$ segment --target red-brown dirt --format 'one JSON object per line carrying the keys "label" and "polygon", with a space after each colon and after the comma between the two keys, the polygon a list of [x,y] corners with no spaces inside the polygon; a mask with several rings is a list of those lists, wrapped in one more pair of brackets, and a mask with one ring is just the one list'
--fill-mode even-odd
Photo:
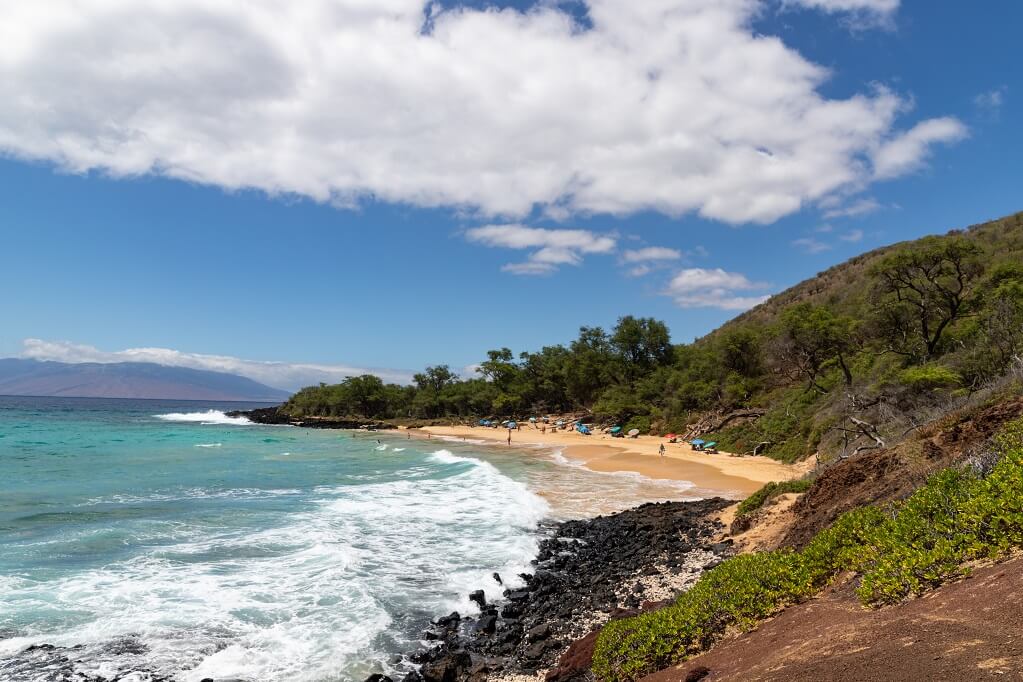
{"label": "red-brown dirt", "polygon": [[704,668],[709,672],[701,678],[710,681],[735,680],[827,680],[831,682],[849,682],[921,680],[1023,680],[1023,557],[978,570],[970,579],[940,588],[920,598],[876,611],[864,609],[856,599],[850,582],[828,591],[818,599],[787,609],[752,632],[719,643],[712,650],[681,665],[644,678],[644,682],[681,682]]}
{"label": "red-brown dirt", "polygon": [[793,523],[780,541],[779,546],[801,547],[845,512],[865,505],[905,498],[925,482],[928,476],[961,460],[983,445],[1006,423],[1023,415],[1023,398],[1016,398],[963,415],[945,417],[913,438],[890,449],[864,453],[836,464],[821,472],[812,487],[792,505]]}

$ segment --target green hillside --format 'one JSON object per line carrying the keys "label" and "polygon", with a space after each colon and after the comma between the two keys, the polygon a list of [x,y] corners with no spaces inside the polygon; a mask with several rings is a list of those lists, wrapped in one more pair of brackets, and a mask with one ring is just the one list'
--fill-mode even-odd
{"label": "green hillside", "polygon": [[672,344],[666,325],[656,320],[623,317],[612,331],[584,327],[574,342],[516,354],[506,348],[489,351],[477,378],[462,381],[445,366],[428,367],[411,386],[386,385],[373,376],[353,377],[340,384],[304,388],[281,408],[291,416],[361,416],[382,419],[449,419],[473,421],[482,417],[577,413],[598,424],[617,424],[657,434],[671,432],[717,440],[723,449],[738,453],[760,453],[790,462],[816,453],[828,460],[895,443],[923,423],[951,410],[983,401],[1014,384],[1023,345],[1023,213],[992,222],[883,248],[853,258],[779,294],[692,344]]}

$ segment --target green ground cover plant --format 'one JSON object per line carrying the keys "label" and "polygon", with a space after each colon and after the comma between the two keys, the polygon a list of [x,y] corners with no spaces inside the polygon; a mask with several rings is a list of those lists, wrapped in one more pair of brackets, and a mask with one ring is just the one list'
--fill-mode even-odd
{"label": "green ground cover plant", "polygon": [[1023,419],[1007,427],[997,441],[998,460],[989,473],[973,467],[947,469],[934,476],[904,502],[882,508],[871,506],[847,512],[800,551],[782,550],[733,557],[703,575],[693,588],[679,597],[675,604],[658,611],[608,623],[600,634],[595,649],[593,669],[598,678],[609,682],[625,682],[670,666],[710,647],[729,627],[747,631],[778,610],[814,596],[840,572],[855,571],[861,578],[857,593],[863,604],[875,607],[895,603],[966,574],[972,561],[998,558],[1023,545]]}
{"label": "green ground cover plant", "polygon": [[[677,343],[664,323],[652,318],[620,317],[612,328],[582,327],[575,339],[521,353],[505,347],[488,351],[468,377],[444,365],[429,366],[406,385],[387,383],[372,375],[350,377],[337,384],[305,387],[282,406],[282,412],[293,417],[344,417],[402,421],[447,419],[475,425],[481,419],[525,418],[549,414],[573,414],[596,426],[620,425],[653,434],[688,434],[717,442],[725,452],[763,454],[787,463],[816,453],[826,459],[852,454],[874,438],[851,423],[850,416],[866,422],[889,443],[954,399],[965,399],[1011,370],[1023,352],[1023,221],[1022,213],[968,229],[885,247],[854,258],[782,292],[691,343]],[[725,420],[730,413],[757,412],[757,418]]]}
{"label": "green ground cover plant", "polygon": [[737,516],[743,516],[751,514],[759,509],[770,500],[778,496],[789,493],[802,493],[807,491],[813,483],[808,478],[781,482],[770,482],[741,502],[737,510]]}

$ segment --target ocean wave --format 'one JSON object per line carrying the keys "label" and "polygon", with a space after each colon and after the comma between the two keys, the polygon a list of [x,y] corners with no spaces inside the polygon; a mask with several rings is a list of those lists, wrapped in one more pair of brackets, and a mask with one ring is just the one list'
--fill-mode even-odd
{"label": "ocean wave", "polygon": [[215,448],[222,447],[222,443],[216,442],[218,443],[205,443],[195,444],[194,447],[205,448]]}
{"label": "ocean wave", "polygon": [[[293,491],[164,489],[143,497],[117,496],[98,498],[91,503],[125,503],[155,499],[221,496],[258,497],[297,493],[302,502],[258,525],[141,524],[132,527],[132,543],[141,553],[48,581],[0,580],[3,607],[13,604],[37,621],[61,623],[61,629],[0,642],[0,653],[16,654],[32,643],[76,648],[72,665],[77,673],[123,679],[158,677],[193,682],[206,678],[312,682],[327,679],[364,679],[367,661],[387,660],[395,650],[411,650],[429,617],[454,610],[473,612],[467,593],[482,586],[493,598],[503,589],[490,577],[496,569],[513,585],[519,572],[528,572],[537,548],[536,525],[547,513],[548,505],[519,481],[504,475],[487,461],[443,451],[416,456],[408,468],[375,472],[390,479]],[[111,644],[134,637],[136,654]]]}
{"label": "ocean wave", "polygon": [[[695,483],[687,480],[677,479],[668,479],[656,478],[632,471],[615,471],[607,472],[591,469],[582,461],[565,457],[562,450],[554,450],[551,455],[551,459],[559,465],[584,470],[597,476],[612,477],[623,479],[629,479],[638,483],[648,483],[678,489],[682,491],[689,491],[695,488]],[[699,499],[697,496],[692,499]]]}
{"label": "ocean wave", "polygon": [[201,412],[179,413],[172,413],[153,415],[155,418],[171,422],[176,422],[199,423],[205,425],[252,425],[253,423],[248,418],[242,417],[229,417],[222,411],[212,409]]}
{"label": "ocean wave", "polygon": [[301,495],[303,491],[296,488],[282,488],[278,489],[262,488],[233,488],[218,490],[199,487],[159,490],[142,495],[116,494],[89,498],[72,506],[77,508],[101,505],[143,505],[148,503],[203,499],[222,499],[249,500],[270,499],[279,497]]}
{"label": "ocean wave", "polygon": [[492,440],[468,438],[460,436],[441,435],[439,434],[433,437],[445,442],[479,445],[494,445],[499,441]]}

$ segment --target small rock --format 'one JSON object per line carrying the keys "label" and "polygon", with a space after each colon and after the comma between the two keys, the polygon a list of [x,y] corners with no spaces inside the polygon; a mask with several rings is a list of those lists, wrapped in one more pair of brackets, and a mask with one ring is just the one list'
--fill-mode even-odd
{"label": "small rock", "polygon": [[478,624],[478,629],[487,634],[493,634],[496,629],[497,618],[493,615],[486,615],[479,619]]}
{"label": "small rock", "polygon": [[526,642],[534,642],[546,639],[551,635],[550,627],[546,624],[541,624],[530,629],[526,634]]}
{"label": "small rock", "polygon": [[438,618],[432,622],[433,624],[447,628],[452,628],[457,626],[461,619],[459,612],[453,612],[447,616]]}

